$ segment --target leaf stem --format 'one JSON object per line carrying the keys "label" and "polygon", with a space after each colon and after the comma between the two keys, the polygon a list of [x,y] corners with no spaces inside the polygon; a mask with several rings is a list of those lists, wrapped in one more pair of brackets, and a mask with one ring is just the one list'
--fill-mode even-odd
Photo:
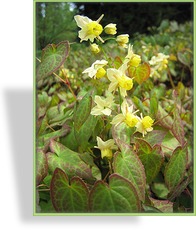
{"label": "leaf stem", "polygon": [[67,78],[66,81],[60,77],[60,76],[53,72],[53,75],[60,79],[61,81],[65,83],[74,97],[76,100],[76,96],[74,92],[71,87],[69,82]]}
{"label": "leaf stem", "polygon": [[[63,79],[58,75],[54,72],[52,74],[58,78],[63,82],[65,83],[65,86],[66,84],[72,94],[75,100],[76,100],[76,96],[70,85],[70,84],[67,78],[66,77],[66,81]],[[40,62],[42,61],[40,59],[36,57],[36,59]]]}
{"label": "leaf stem", "polygon": [[172,79],[170,70],[168,68],[168,74],[171,85],[174,90],[175,88],[175,87],[174,83]]}

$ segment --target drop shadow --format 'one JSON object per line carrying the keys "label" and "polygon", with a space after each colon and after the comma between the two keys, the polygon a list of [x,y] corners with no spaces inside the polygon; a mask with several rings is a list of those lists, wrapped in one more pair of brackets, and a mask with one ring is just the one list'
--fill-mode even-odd
{"label": "drop shadow", "polygon": [[41,224],[50,223],[55,225],[58,224],[74,224],[79,225],[89,223],[89,224],[104,225],[119,224],[138,225],[140,217],[136,216],[34,216],[33,213],[34,204],[33,203],[33,145],[34,147],[33,138],[33,89],[21,89],[5,89],[4,96],[5,97],[6,111],[11,149],[12,168],[15,180],[15,186],[14,188],[18,199],[16,203],[18,206],[19,217],[23,223],[30,224]]}

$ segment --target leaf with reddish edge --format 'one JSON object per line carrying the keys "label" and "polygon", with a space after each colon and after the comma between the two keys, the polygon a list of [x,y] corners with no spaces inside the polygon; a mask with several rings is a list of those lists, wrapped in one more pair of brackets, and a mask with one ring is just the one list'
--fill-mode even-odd
{"label": "leaf with reddish edge", "polygon": [[117,174],[112,174],[109,178],[109,184],[105,183],[105,182],[100,180],[95,183],[94,186],[91,191],[89,197],[89,204],[90,210],[91,212],[112,213],[135,213],[140,212],[141,208],[141,203],[139,199],[135,188],[130,181],[121,176]]}
{"label": "leaf with reddish edge", "polygon": [[48,162],[49,169],[52,173],[57,168],[59,168],[63,170],[69,177],[78,176],[86,180],[90,183],[94,181],[96,179],[92,176],[92,172],[89,165],[87,165],[84,161],[83,162],[79,156],[79,153],[73,151],[69,149],[65,146],[60,143],[53,140],[50,144],[51,150],[54,153],[50,152],[46,154]]}
{"label": "leaf with reddish edge", "polygon": [[135,138],[135,145],[137,153],[138,154],[146,153],[147,154],[151,153],[152,149],[152,148],[148,142],[141,138]]}
{"label": "leaf with reddish edge", "polygon": [[186,143],[185,139],[185,135],[183,126],[181,118],[179,112],[180,111],[176,108],[174,111],[174,120],[171,131],[172,131],[173,135],[174,135],[181,145],[183,147],[184,147]]}
{"label": "leaf with reddish edge", "polygon": [[147,183],[149,183],[150,184],[155,178],[159,172],[164,161],[164,157],[161,150],[161,147],[157,145],[158,146],[154,146],[151,153],[149,154],[144,154],[139,156],[145,168],[146,177],[147,179]]}
{"label": "leaf with reddish edge", "polygon": [[40,64],[37,71],[37,79],[43,79],[48,76],[50,75],[61,67],[65,61],[68,56],[70,47],[69,46],[69,42],[67,41],[63,41],[56,45],[54,44],[50,44],[45,47],[42,51],[41,63]]}
{"label": "leaf with reddish edge", "polygon": [[38,150],[36,154],[36,185],[40,185],[38,184],[47,176],[48,170],[48,166],[45,153],[41,150]]}
{"label": "leaf with reddish edge", "polygon": [[135,130],[135,128],[131,128],[123,122],[124,123],[121,123],[112,127],[112,135],[114,140],[119,139],[127,144],[130,144],[130,141],[131,137]]}
{"label": "leaf with reddish edge", "polygon": [[154,207],[160,210],[161,212],[166,213],[173,213],[173,203],[168,200],[159,200],[151,198],[150,199]]}
{"label": "leaf with reddish edge", "polygon": [[145,81],[150,77],[150,67],[148,63],[144,63],[142,64],[141,64],[137,67],[130,66],[128,69],[129,76],[133,78],[134,78],[134,79],[138,84],[142,84]]}
{"label": "leaf with reddish edge", "polygon": [[154,145],[159,144],[159,146],[162,142],[168,131],[164,130],[155,130],[154,128],[154,130],[148,133],[149,134],[145,136],[144,139],[145,140],[153,147]]}
{"label": "leaf with reddish edge", "polygon": [[177,147],[174,151],[170,159],[165,168],[164,174],[165,180],[165,182],[170,192],[174,190],[174,188],[180,184],[184,178],[185,172],[186,172],[187,162],[187,156],[188,154],[187,147],[183,148],[179,147]]}
{"label": "leaf with reddish edge", "polygon": [[156,115],[156,120],[158,123],[159,124],[163,127],[167,129],[171,130],[171,128],[173,124],[173,120],[171,116],[159,105],[158,108],[157,117]]}
{"label": "leaf with reddish edge", "polygon": [[118,140],[115,140],[121,151],[114,154],[114,163],[113,161],[114,167],[114,172],[128,179],[133,185],[136,189],[137,192],[140,199],[140,200],[144,201],[145,197],[145,191],[146,181],[145,170],[143,165],[141,161],[137,155],[133,150],[130,145],[128,145],[120,140],[121,139],[116,139]]}
{"label": "leaf with reddish edge", "polygon": [[50,188],[50,192],[52,201],[54,207],[57,212],[76,213],[88,212],[88,196],[89,192],[87,187],[85,183],[78,177],[74,177],[69,181],[68,177],[62,169],[56,168],[53,175],[51,182]]}

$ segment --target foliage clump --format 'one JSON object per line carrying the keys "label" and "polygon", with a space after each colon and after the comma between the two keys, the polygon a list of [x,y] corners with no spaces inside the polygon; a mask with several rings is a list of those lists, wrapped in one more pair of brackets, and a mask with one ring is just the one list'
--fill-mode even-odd
{"label": "foliage clump", "polygon": [[[36,174],[37,212],[46,213],[64,212],[68,213],[193,213],[193,168],[192,145],[193,132],[192,127],[192,74],[193,70],[192,55],[192,39],[191,22],[180,25],[175,22],[163,21],[158,29],[152,28],[157,31],[154,36],[136,35],[131,38],[128,34],[118,35],[117,25],[113,23],[103,26],[101,22],[103,15],[95,21],[85,16],[76,15],[75,20],[80,30],[78,34],[81,44],[77,44],[66,41],[56,44],[51,44],[42,50],[41,60],[38,59],[37,77],[36,146]],[[84,42],[89,42],[89,46],[83,46]]]}

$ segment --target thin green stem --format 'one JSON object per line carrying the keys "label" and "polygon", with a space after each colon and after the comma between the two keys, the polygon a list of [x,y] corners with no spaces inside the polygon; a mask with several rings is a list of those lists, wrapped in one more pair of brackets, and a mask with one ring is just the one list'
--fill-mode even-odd
{"label": "thin green stem", "polygon": [[120,88],[118,86],[118,92],[119,98],[120,110],[122,113],[121,109],[122,99],[120,92]]}
{"label": "thin green stem", "polygon": [[172,78],[169,68],[168,70],[168,74],[171,85],[174,90],[175,88],[175,86],[173,81]]}

